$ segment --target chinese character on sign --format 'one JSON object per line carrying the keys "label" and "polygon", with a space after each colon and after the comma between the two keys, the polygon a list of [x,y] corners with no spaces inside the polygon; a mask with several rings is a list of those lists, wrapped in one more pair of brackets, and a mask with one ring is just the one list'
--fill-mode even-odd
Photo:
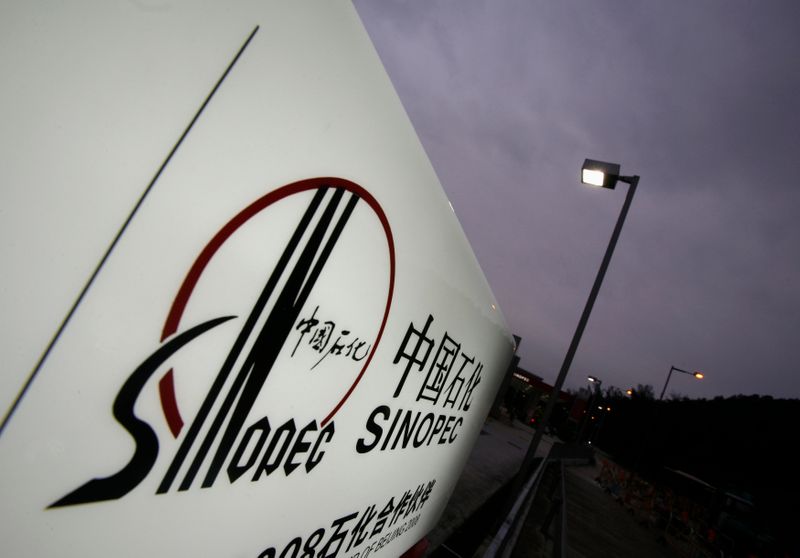
{"label": "chinese character on sign", "polygon": [[465,391],[464,397],[459,408],[464,411],[468,411],[472,403],[472,394],[475,389],[481,380],[481,372],[483,368],[483,364],[479,362],[468,382]]}
{"label": "chinese character on sign", "polygon": [[461,392],[465,379],[462,375],[465,368],[474,362],[474,357],[470,357],[464,353],[461,353],[462,362],[461,363],[457,373],[448,386],[443,407],[448,407],[453,408],[455,405]]}
{"label": "chinese character on sign", "polygon": [[319,322],[315,317],[319,307],[317,306],[314,310],[311,317],[307,319],[301,319],[295,329],[300,331],[300,336],[294,349],[292,352],[291,356],[293,356],[305,336],[310,333],[312,333],[312,338],[313,339],[315,329]]}
{"label": "chinese character on sign", "polygon": [[460,349],[460,344],[457,343],[445,332],[418,395],[417,400],[423,399],[431,401],[434,405],[437,403]]}
{"label": "chinese character on sign", "polygon": [[314,350],[320,353],[324,351],[330,341],[332,335],[335,328],[335,323],[330,321],[326,321],[314,331],[313,335],[309,343]]}
{"label": "chinese character on sign", "polygon": [[433,345],[433,340],[426,336],[433,319],[433,315],[429,315],[425,325],[421,331],[415,328],[413,322],[409,326],[399,349],[392,363],[397,364],[402,359],[407,361],[401,378],[394,393],[393,397],[398,397],[407,378],[409,371],[417,364],[420,372],[422,371],[429,356]]}
{"label": "chinese character on sign", "polygon": [[388,520],[391,513],[394,508],[394,497],[392,497],[383,508],[378,516],[375,526],[370,536],[371,537],[382,532]]}
{"label": "chinese character on sign", "polygon": [[369,526],[370,524],[377,514],[375,505],[370,505],[364,512],[359,519],[356,525],[351,532],[351,539],[347,549],[348,553],[353,545],[358,546],[364,542],[369,534]]}

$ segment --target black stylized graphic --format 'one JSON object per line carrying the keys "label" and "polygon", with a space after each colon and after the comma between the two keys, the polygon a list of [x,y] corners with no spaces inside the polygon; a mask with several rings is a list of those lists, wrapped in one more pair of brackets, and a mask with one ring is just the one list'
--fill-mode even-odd
{"label": "black stylized graphic", "polygon": [[[294,461],[299,453],[310,453],[306,465],[306,473],[318,464],[324,454],[319,447],[332,439],[334,428],[332,419],[349,397],[367,370],[384,330],[393,295],[395,263],[392,234],[384,212],[368,192],[354,183],[339,178],[320,178],[297,182],[269,193],[240,212],[215,235],[197,259],[187,275],[169,312],[162,334],[163,344],[132,373],[121,389],[113,405],[113,415],[137,443],[133,457],[123,469],[109,477],[91,480],[51,505],[55,507],[120,498],[132,490],[150,473],[158,454],[158,439],[152,427],[134,415],[133,408],[147,381],[175,352],[213,328],[234,317],[220,317],[177,334],[181,317],[196,284],[213,255],[245,222],[277,201],[301,192],[314,192],[312,197],[223,363],[197,413],[182,440],[157,490],[159,494],[168,492],[188,462],[178,487],[180,491],[190,489],[202,466],[208,465],[201,487],[207,488],[214,484],[223,466],[228,462],[228,481],[234,483],[256,460],[252,454],[243,467],[240,463],[243,443],[230,459],[234,444],[245,426],[245,422],[318,279],[359,201],[365,201],[378,218],[386,235],[389,258],[389,281],[386,303],[377,335],[358,375],[350,385],[344,386],[341,400],[320,420],[316,443],[305,441],[304,436],[318,431],[317,422],[313,421],[304,427],[290,451],[288,441],[278,452],[280,462],[288,454],[283,470],[288,475],[300,464]],[[181,433],[183,424],[174,394],[173,373],[170,369],[159,384],[164,413],[171,430],[176,437]],[[265,465],[282,431],[287,432],[290,440],[298,429],[291,419],[278,428],[254,479],[277,468],[277,464]],[[269,420],[265,417],[245,430],[246,441],[257,435],[257,450],[262,448],[270,431]],[[216,415],[210,418],[216,404]]]}
{"label": "black stylized graphic", "polygon": [[197,326],[179,335],[161,347],[138,367],[123,385],[113,405],[113,413],[118,422],[130,433],[136,443],[134,454],[127,465],[117,473],[109,477],[91,480],[50,506],[55,507],[121,498],[145,478],[154,464],[158,451],[158,439],[152,427],[134,415],[133,406],[146,382],[169,357],[182,347],[197,337],[220,324],[233,318],[232,316],[215,319]]}

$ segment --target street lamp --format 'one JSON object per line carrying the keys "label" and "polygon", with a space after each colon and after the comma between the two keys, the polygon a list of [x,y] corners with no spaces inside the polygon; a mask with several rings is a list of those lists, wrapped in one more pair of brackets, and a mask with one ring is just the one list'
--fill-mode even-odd
{"label": "street lamp", "polygon": [[639,175],[625,176],[620,175],[620,165],[616,164],[586,159],[582,165],[581,183],[610,189],[614,189],[619,180],[629,185],[626,197],[584,309],[563,362],[541,421],[530,444],[520,469],[523,475],[527,474],[555,405],[577,349],[612,256],[639,181]]}
{"label": "street lamp", "polygon": [[620,164],[608,163],[587,159],[583,163],[581,178],[582,183],[589,185],[607,188],[614,189],[619,178],[620,168]]}
{"label": "street lamp", "polygon": [[588,444],[592,445],[594,440],[598,437],[601,430],[604,424],[607,415],[611,412],[612,408],[609,406],[598,405],[597,410],[601,412],[599,414],[599,419],[597,423],[592,430],[588,438]]}
{"label": "street lamp", "polygon": [[689,375],[693,376],[699,380],[704,378],[704,374],[698,371],[692,372],[687,371],[673,366],[671,366],[670,370],[660,396],[659,401],[663,400],[665,393],[673,371],[675,371]]}
{"label": "street lamp", "polygon": [[[697,371],[691,372],[672,366],[671,367],[658,401],[662,401],[671,377],[673,371],[677,371],[684,374],[690,375],[699,380],[704,378],[704,373]],[[641,445],[635,462],[634,463],[634,471],[638,470],[639,464],[648,441],[650,437],[646,437],[644,441]],[[654,428],[659,411],[660,406],[656,406],[651,415],[649,426],[645,429],[645,433],[647,433]]]}
{"label": "street lamp", "polygon": [[581,420],[576,437],[576,442],[580,443],[580,442],[583,437],[591,419],[592,410],[594,407],[597,396],[600,391],[600,387],[602,384],[602,380],[593,376],[587,376],[587,380],[594,385],[594,391],[590,390],[590,394],[587,403],[586,410],[584,411],[585,415]]}
{"label": "street lamp", "polygon": [[602,384],[602,380],[598,379],[597,377],[591,376],[587,376],[587,380],[592,383],[596,383],[596,389],[599,389]]}

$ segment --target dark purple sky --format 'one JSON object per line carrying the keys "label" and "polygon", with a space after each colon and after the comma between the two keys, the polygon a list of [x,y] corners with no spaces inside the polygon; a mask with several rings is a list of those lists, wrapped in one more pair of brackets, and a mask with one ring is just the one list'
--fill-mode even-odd
{"label": "dark purple sky", "polygon": [[579,169],[585,157],[621,163],[623,174],[639,174],[642,181],[565,386],[584,386],[589,373],[622,389],[641,383],[653,385],[658,396],[671,366],[706,372],[705,381],[674,374],[667,392],[699,397],[756,393],[800,398],[800,12],[798,0],[771,1],[713,0],[424,1],[360,0],[355,4],[440,178],[513,331],[522,337],[520,364],[550,382],[554,381],[586,300],[626,192],[624,183],[614,191],[590,189],[579,184]]}

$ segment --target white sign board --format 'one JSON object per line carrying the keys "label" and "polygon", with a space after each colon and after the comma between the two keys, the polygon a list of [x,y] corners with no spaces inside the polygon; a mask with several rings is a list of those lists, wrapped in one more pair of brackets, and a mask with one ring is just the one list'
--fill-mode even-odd
{"label": "white sign board", "polygon": [[0,122],[2,313],[0,401],[4,411],[0,443],[0,538],[6,556],[238,556],[255,558],[399,556],[434,527],[479,432],[510,358],[513,341],[483,275],[418,140],[352,6],[338,2],[221,2],[213,5],[145,0],[57,5],[5,1],[0,8]]}

